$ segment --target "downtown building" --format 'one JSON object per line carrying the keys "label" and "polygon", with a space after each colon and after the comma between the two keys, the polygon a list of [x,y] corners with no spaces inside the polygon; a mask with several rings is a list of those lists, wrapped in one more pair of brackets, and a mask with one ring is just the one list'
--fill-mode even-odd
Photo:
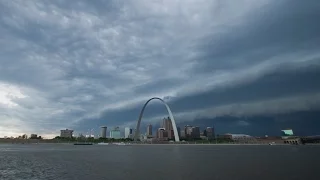
{"label": "downtown building", "polygon": [[214,128],[212,127],[207,127],[205,130],[205,134],[204,134],[207,138],[208,140],[213,139],[215,139],[215,135]]}
{"label": "downtown building", "polygon": [[101,126],[101,132],[100,137],[103,138],[107,138],[107,126]]}
{"label": "downtown building", "polygon": [[65,130],[60,130],[60,137],[65,138],[72,138],[73,136],[73,132],[75,131],[67,129]]}
{"label": "downtown building", "polygon": [[152,125],[150,123],[147,127],[147,136],[152,136]]}
{"label": "downtown building", "polygon": [[159,128],[157,132],[157,136],[156,136],[158,141],[167,141],[168,139],[168,134],[166,130],[164,129],[166,128]]}
{"label": "downtown building", "polygon": [[167,138],[170,139],[174,139],[174,133],[171,119],[170,118],[169,116],[168,118],[164,118],[162,124],[162,128],[164,128],[164,130],[165,130],[167,134]]}
{"label": "downtown building", "polygon": [[126,127],[124,133],[124,138],[128,138],[132,139],[133,137],[133,131],[130,127]]}
{"label": "downtown building", "polygon": [[116,127],[110,131],[110,138],[119,139],[121,138],[121,134],[120,129],[119,127]]}
{"label": "downtown building", "polygon": [[184,139],[200,139],[200,128],[197,126],[193,127],[195,126],[186,125],[184,129],[184,133],[182,130],[181,133],[183,133]]}

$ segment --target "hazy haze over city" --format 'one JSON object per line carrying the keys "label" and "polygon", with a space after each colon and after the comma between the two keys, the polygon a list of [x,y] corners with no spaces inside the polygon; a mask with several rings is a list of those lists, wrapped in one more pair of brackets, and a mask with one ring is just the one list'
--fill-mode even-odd
{"label": "hazy haze over city", "polygon": [[[90,128],[97,128],[101,125],[126,127],[134,127],[141,109],[145,101],[152,97],[160,97],[167,101],[173,111],[177,124],[198,124],[202,126],[217,125],[221,131],[229,131],[241,133],[273,133],[286,126],[295,128],[302,134],[320,132],[320,82],[320,23],[320,4],[318,0],[301,1],[297,0],[236,0],[232,1],[216,0],[142,0],[98,1],[0,0],[0,137],[34,133],[47,137],[58,135],[60,129],[70,128],[78,132],[85,132]],[[146,110],[143,123],[160,124],[161,119],[167,115],[165,108],[158,102],[152,102]]]}

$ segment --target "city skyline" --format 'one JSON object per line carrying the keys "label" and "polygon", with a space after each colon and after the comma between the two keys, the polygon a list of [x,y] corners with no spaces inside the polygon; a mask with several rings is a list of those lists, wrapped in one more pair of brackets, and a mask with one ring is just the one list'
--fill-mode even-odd
{"label": "city skyline", "polygon": [[[61,1],[0,1],[0,33],[2,38],[0,42],[0,96],[0,137],[34,133],[47,137],[53,137],[66,128],[85,133],[90,128],[94,128],[97,135],[101,124],[112,128],[117,126],[134,128],[144,102],[153,97],[159,97],[166,101],[171,108],[177,125],[181,127],[186,124],[193,124],[203,128],[214,124],[217,128],[217,133],[229,131],[250,134],[277,134],[279,130],[288,127],[295,129],[298,134],[320,134],[320,83],[316,80],[320,78],[320,45],[319,4],[317,0],[301,1],[252,0],[227,2],[217,0],[137,1],[88,1],[80,0],[76,2]],[[159,125],[162,118],[168,116],[164,105],[152,101],[146,109],[141,126],[144,131],[147,124]]]}
{"label": "city skyline", "polygon": [[[218,131],[214,125],[205,127],[205,126],[200,127],[194,124],[190,125],[191,124],[186,124],[178,127],[178,133],[179,137],[183,139],[190,137],[197,139],[201,136],[205,136],[209,138],[211,137],[215,137],[215,135],[225,135],[229,134],[242,135],[248,135],[254,137],[260,137],[269,136],[274,137],[274,136],[278,137],[281,135],[286,134],[293,135],[292,128],[287,128],[279,129],[278,132],[272,134],[260,132],[260,134],[247,133],[244,131],[236,132],[231,129],[226,131]],[[79,133],[79,135],[76,135],[74,130],[68,129],[61,130],[60,129],[61,133],[60,137],[79,137],[83,136],[85,137],[100,138],[116,138],[114,139],[126,138],[133,139],[134,135],[134,129],[130,127],[126,127],[123,129],[119,127],[113,127],[107,131],[108,127],[106,126],[100,126],[100,132],[95,133],[94,128],[90,129],[85,133]],[[141,131],[141,135],[150,138],[158,138],[158,133],[160,129],[166,131],[166,135],[165,135],[168,139],[172,139],[172,137],[168,136],[168,131],[165,130],[167,125],[165,121],[171,119],[164,117],[161,122],[161,125],[157,126],[158,125],[153,126],[149,124],[145,127],[147,131]],[[298,127],[295,135],[300,136],[313,136],[317,134],[301,134]],[[45,139],[51,139],[54,137],[44,137],[40,134],[34,133],[30,135],[32,140],[32,136],[38,136]],[[30,136],[26,134],[21,134],[18,136],[23,138],[21,139],[26,139]],[[117,137],[114,137],[111,135],[114,130],[118,131]],[[194,131],[199,135],[196,136],[192,135],[195,128],[198,130]],[[148,136],[148,130],[155,132]],[[126,137],[126,130],[128,130],[128,137]],[[9,138],[11,136],[4,136],[5,138]],[[59,134],[55,134],[55,137],[60,135]],[[61,134],[69,134],[66,136]],[[107,135],[105,137],[101,134]],[[13,138],[17,138],[17,136]]]}
{"label": "city skyline", "polygon": [[[293,123],[285,126],[286,122],[283,122],[279,127],[275,128],[265,127],[264,130],[256,129],[251,130],[251,127],[246,124],[242,124],[242,129],[236,130],[232,127],[227,125],[223,126],[219,123],[229,121],[228,117],[229,118],[235,118],[231,116],[227,116],[219,120],[215,126],[213,126],[212,120],[205,120],[204,118],[205,123],[199,121],[200,124],[195,124],[194,122],[186,124],[178,124],[176,128],[183,128],[188,125],[194,126],[198,126],[202,131],[208,127],[208,124],[212,124],[209,127],[218,127],[218,129],[215,128],[214,131],[217,134],[235,133],[236,134],[249,134],[253,136],[262,136],[266,135],[275,136],[279,136],[279,132],[290,127],[295,129],[296,135],[303,136],[307,136],[314,135],[318,134],[317,127],[316,125],[314,128],[316,130],[308,129],[310,131],[304,134],[301,130],[300,123],[298,126]],[[140,126],[146,126],[141,128],[142,129],[141,134],[147,134],[147,129],[149,125],[152,125],[153,136],[157,135],[156,134],[158,129],[163,127],[163,122],[168,117],[164,116],[165,117],[159,119],[159,122],[155,122],[154,124],[150,124],[145,123]],[[82,132],[78,130],[71,130],[75,132],[74,134],[77,138],[77,134],[81,134],[89,137],[91,135],[94,137],[101,137],[101,131],[102,130],[98,129],[102,127],[97,125],[97,129],[93,128],[87,128],[85,132]],[[108,128],[107,126],[101,126],[106,128],[107,138],[110,138],[110,130],[118,127],[121,133],[121,136],[125,137],[125,128],[130,128],[131,132],[133,133],[134,128],[130,127],[121,127],[117,126]],[[44,136],[43,134],[35,132],[29,134],[22,131],[21,133],[14,137],[25,135],[29,136],[32,134],[42,135],[42,138],[49,139],[60,135],[60,129],[52,136]],[[252,121],[256,121],[255,117],[248,118],[247,116],[246,120]],[[317,117],[315,118],[320,117],[320,113],[313,116]],[[316,124],[318,121],[313,121],[310,123]],[[11,137],[9,136],[2,136],[5,137]],[[209,123],[205,121],[211,122]],[[294,115],[297,116],[297,114]]]}

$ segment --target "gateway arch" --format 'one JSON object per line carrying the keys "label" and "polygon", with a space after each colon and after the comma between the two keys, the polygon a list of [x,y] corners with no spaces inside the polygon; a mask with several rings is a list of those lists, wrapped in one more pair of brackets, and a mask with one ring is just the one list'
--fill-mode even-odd
{"label": "gateway arch", "polygon": [[165,105],[168,112],[169,116],[171,120],[174,133],[175,141],[178,142],[180,141],[179,138],[177,129],[175,121],[172,113],[167,103],[162,99],[157,97],[152,97],[154,98],[149,99],[144,105],[140,113],[136,128],[135,137],[134,135],[134,139],[136,142],[140,134],[140,125],[143,114],[146,107],[149,102],[153,100],[159,100]]}

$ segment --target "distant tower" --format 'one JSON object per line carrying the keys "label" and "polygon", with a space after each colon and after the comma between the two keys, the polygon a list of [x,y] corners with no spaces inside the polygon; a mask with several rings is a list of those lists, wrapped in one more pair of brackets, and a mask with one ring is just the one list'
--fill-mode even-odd
{"label": "distant tower", "polygon": [[166,118],[163,119],[162,128],[166,129],[165,130],[168,134],[168,138],[171,139],[174,137],[173,129],[172,125],[172,121],[171,121],[170,117]]}
{"label": "distant tower", "polygon": [[163,140],[168,140],[168,134],[166,130],[165,132],[165,128],[159,128],[157,132],[157,136],[156,136],[158,140],[162,141]]}
{"label": "distant tower", "polygon": [[206,131],[206,135],[205,136],[209,139],[214,139],[215,138],[215,134],[214,129],[213,127],[208,127],[204,130]]}
{"label": "distant tower", "polygon": [[152,125],[151,124],[147,126],[147,136],[152,136]]}
{"label": "distant tower", "polygon": [[67,138],[72,138],[73,136],[73,130],[65,129],[67,130],[60,130],[61,134],[60,132],[60,137]]}
{"label": "distant tower", "polygon": [[131,137],[132,133],[132,129],[130,127],[126,127],[125,130],[125,138],[133,138]]}
{"label": "distant tower", "polygon": [[121,138],[120,128],[119,127],[115,127],[114,129],[110,131],[110,138],[119,139]]}
{"label": "distant tower", "polygon": [[101,126],[101,138],[106,138],[107,136],[107,126]]}

